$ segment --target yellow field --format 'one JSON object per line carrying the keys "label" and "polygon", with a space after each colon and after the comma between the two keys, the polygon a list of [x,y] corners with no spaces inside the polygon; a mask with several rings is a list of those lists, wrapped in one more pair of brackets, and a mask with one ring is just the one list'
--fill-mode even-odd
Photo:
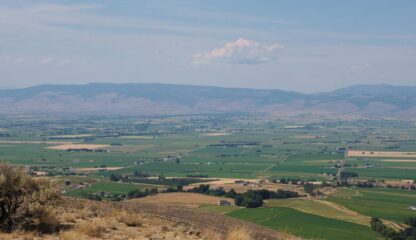
{"label": "yellow field", "polygon": [[[242,193],[240,192],[245,192],[249,190],[255,190],[266,189],[271,191],[275,191],[278,189],[288,190],[295,191],[299,193],[303,193],[303,189],[297,185],[266,182],[262,183],[257,183],[261,179],[243,179],[223,178],[219,178],[221,179],[216,179],[207,183],[210,187],[215,189],[220,187],[227,191],[233,188],[237,192]],[[196,183],[185,187],[185,189],[189,189],[196,186],[200,185],[200,183]],[[246,182],[246,184],[234,183],[238,180],[242,180]]]}
{"label": "yellow field", "polygon": [[73,142],[69,142],[53,141],[0,141],[0,144],[73,144]]}
{"label": "yellow field", "polygon": [[61,138],[77,138],[90,137],[94,135],[90,134],[75,134],[73,135],[60,135],[50,136],[48,137]]}
{"label": "yellow field", "polygon": [[153,136],[122,136],[119,138],[128,139],[153,139]]}
{"label": "yellow field", "polygon": [[382,158],[380,157],[397,158],[416,158],[416,152],[399,152],[379,151],[365,151],[353,150],[349,150],[348,153],[348,157],[377,157]]}
{"label": "yellow field", "polygon": [[48,147],[47,148],[47,149],[54,150],[60,150],[77,149],[86,149],[93,150],[102,148],[109,147],[109,145],[97,144],[64,144],[60,145]]}
{"label": "yellow field", "polygon": [[302,198],[304,199],[290,199],[268,200],[266,202],[266,207],[289,207],[306,213],[313,214],[321,216],[355,223],[363,225],[369,225],[370,217],[358,213],[348,209],[341,205],[327,201],[322,200],[312,199]]}
{"label": "yellow field", "polygon": [[210,133],[202,134],[202,136],[223,136],[230,135],[230,133],[220,132],[212,132],[214,133]]}

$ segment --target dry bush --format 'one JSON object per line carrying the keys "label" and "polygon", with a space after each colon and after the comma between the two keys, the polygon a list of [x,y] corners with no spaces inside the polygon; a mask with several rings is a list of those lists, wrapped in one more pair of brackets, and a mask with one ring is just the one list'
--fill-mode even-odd
{"label": "dry bush", "polygon": [[84,235],[86,235],[90,237],[100,237],[105,233],[106,233],[109,228],[108,223],[109,222],[103,219],[94,219],[91,221],[85,221],[81,223],[79,223],[75,226],[75,230],[80,233]]}
{"label": "dry bush", "polygon": [[251,236],[250,232],[245,228],[239,228],[235,227],[230,229],[227,234],[226,240],[252,240],[253,238]]}
{"label": "dry bush", "polygon": [[59,199],[60,193],[55,184],[46,179],[36,178],[29,176],[24,168],[8,165],[10,164],[0,164],[0,230],[7,232],[9,232],[20,227],[32,224],[40,218],[46,208],[51,205]]}
{"label": "dry bush", "polygon": [[124,211],[122,211],[118,213],[116,218],[117,218],[118,221],[125,224],[130,227],[138,227],[142,226],[142,219],[140,215],[138,214],[129,213]]}
{"label": "dry bush", "polygon": [[76,231],[68,231],[64,232],[61,232],[59,238],[61,240],[86,240],[85,236],[83,234]]}
{"label": "dry bush", "polygon": [[207,229],[204,233],[206,240],[217,240],[224,239],[224,237],[219,232],[212,229]]}
{"label": "dry bush", "polygon": [[59,230],[59,222],[57,218],[56,219],[56,214],[54,211],[50,210],[44,210],[40,215],[39,217],[38,230],[43,233],[51,233],[55,232]]}

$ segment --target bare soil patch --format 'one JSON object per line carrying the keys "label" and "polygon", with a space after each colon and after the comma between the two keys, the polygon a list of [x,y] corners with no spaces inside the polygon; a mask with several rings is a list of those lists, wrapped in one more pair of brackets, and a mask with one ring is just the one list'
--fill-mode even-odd
{"label": "bare soil patch", "polygon": [[109,145],[99,144],[64,144],[60,145],[48,147],[47,148],[47,149],[54,150],[62,150],[75,149],[79,150],[84,149],[93,150],[109,147]]}
{"label": "bare soil patch", "polygon": [[0,141],[0,144],[74,144],[73,142],[53,141]]}
{"label": "bare soil patch", "polygon": [[[266,181],[263,182],[261,179],[243,179],[225,178],[221,178],[207,183],[210,187],[215,189],[220,187],[227,191],[233,188],[237,192],[241,193],[250,190],[255,190],[266,189],[271,191],[275,191],[278,189],[288,190],[295,191],[299,193],[304,194],[303,188],[297,185],[287,184],[274,183]],[[196,183],[185,187],[185,189],[189,189],[194,187],[200,185],[200,183]],[[236,181],[244,181],[241,183],[236,183]]]}
{"label": "bare soil patch", "polygon": [[74,134],[72,135],[60,135],[50,136],[48,137],[55,138],[77,138],[90,137],[94,135],[90,134]]}
{"label": "bare soil patch", "polygon": [[119,138],[126,139],[152,139],[155,137],[151,136],[122,136]]}
{"label": "bare soil patch", "polygon": [[416,152],[399,152],[379,151],[369,151],[353,150],[349,150],[348,152],[348,156],[351,157],[377,157],[382,158],[380,157],[403,158],[416,158]]}

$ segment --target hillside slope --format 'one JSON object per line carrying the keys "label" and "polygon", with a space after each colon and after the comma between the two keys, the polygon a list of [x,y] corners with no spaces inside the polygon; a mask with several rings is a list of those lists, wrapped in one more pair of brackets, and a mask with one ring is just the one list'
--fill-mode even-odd
{"label": "hillside slope", "polygon": [[133,115],[145,116],[154,115],[216,113],[228,113],[233,112],[252,113],[257,112],[283,115],[306,114],[353,114],[365,116],[388,116],[411,117],[416,116],[416,87],[403,87],[384,85],[368,85],[354,86],[330,92],[315,94],[305,94],[280,90],[267,90],[181,85],[157,84],[119,84],[93,83],[84,85],[44,85],[21,89],[0,90],[0,113],[64,114],[90,114]]}

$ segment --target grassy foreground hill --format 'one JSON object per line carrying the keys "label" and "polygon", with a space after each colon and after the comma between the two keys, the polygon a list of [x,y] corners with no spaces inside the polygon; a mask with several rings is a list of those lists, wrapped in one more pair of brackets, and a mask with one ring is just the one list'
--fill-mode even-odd
{"label": "grassy foreground hill", "polygon": [[42,220],[49,224],[57,226],[57,232],[43,233],[36,230],[15,231],[11,233],[0,233],[0,239],[7,240],[45,239],[50,240],[58,239],[63,240],[108,239],[129,239],[136,240],[140,239],[205,240],[215,240],[219,239],[232,240],[275,239],[299,239],[288,235],[272,231],[272,230],[241,221],[219,214],[209,213],[184,206],[175,206],[157,203],[122,202],[118,203],[92,201],[70,197],[66,197],[59,202],[52,214],[44,217],[48,218]]}

